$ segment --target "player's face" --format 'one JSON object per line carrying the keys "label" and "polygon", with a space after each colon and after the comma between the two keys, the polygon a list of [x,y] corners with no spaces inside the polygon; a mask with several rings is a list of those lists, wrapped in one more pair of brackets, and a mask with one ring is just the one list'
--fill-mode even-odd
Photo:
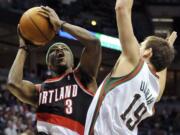
{"label": "player's face", "polygon": [[61,45],[57,46],[53,48],[52,49],[49,55],[49,58],[48,58],[50,65],[56,68],[66,68],[64,69],[72,68],[73,64],[73,57],[71,52],[68,47],[67,47],[64,45]]}

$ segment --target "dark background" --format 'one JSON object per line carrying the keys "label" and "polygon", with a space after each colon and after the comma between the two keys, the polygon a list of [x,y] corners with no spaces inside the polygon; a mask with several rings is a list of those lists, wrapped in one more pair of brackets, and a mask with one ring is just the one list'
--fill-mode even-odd
{"label": "dark background", "polygon": [[[15,57],[18,47],[18,41],[16,31],[16,27],[21,16],[24,11],[34,6],[47,5],[54,9],[57,12],[61,19],[73,24],[81,26],[89,30],[97,32],[116,37],[118,36],[116,24],[115,12],[114,8],[115,4],[115,0],[22,0],[0,0],[0,126],[0,134],[4,134],[4,129],[8,127],[13,127],[13,129],[17,129],[18,134],[33,130],[34,121],[35,121],[34,109],[26,105],[19,103],[6,89],[5,84],[9,70]],[[180,44],[180,38],[178,38],[175,44],[175,47],[177,52],[175,60],[168,69],[167,83],[165,93],[160,103],[157,104],[156,109],[156,114],[154,117],[144,121],[140,129],[140,135],[180,135],[180,85],[180,62],[179,58]],[[147,36],[153,34],[164,37],[174,30],[180,33],[180,0],[135,0],[133,10],[133,20],[134,32],[140,43]],[[27,59],[24,72],[25,72],[24,77],[36,83],[40,82],[46,78],[48,74],[47,68],[45,64],[45,54],[50,44],[41,48],[33,48]],[[120,54],[120,52],[103,48],[103,57],[98,79],[99,84],[105,76],[111,69]],[[52,43],[60,40],[61,41],[66,43],[71,47],[73,52],[74,52],[76,65],[78,63],[82,48],[79,42],[66,39],[56,36]],[[91,25],[92,20],[97,22],[96,26]]]}

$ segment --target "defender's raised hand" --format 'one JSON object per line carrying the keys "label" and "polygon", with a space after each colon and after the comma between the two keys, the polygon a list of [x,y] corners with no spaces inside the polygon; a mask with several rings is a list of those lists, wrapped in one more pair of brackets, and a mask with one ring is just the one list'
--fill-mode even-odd
{"label": "defender's raised hand", "polygon": [[175,31],[173,31],[170,36],[169,35],[166,39],[169,43],[170,46],[173,46],[175,41],[177,38],[177,32]]}

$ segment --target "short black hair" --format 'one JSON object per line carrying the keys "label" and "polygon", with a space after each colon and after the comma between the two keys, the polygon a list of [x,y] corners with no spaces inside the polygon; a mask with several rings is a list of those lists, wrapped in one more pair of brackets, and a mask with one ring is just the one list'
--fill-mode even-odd
{"label": "short black hair", "polygon": [[154,36],[150,36],[146,38],[147,42],[146,44],[146,48],[144,49],[147,49],[152,48],[152,52],[153,54],[150,60],[150,61],[153,65],[155,68],[157,72],[161,71],[171,64],[174,59],[175,55],[175,51],[174,48],[169,45],[168,41],[162,38]]}

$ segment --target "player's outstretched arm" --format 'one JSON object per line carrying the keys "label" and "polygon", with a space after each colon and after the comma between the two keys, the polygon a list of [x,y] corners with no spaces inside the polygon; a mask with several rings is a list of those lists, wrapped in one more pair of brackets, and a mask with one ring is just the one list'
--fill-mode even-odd
{"label": "player's outstretched arm", "polygon": [[84,46],[85,47],[82,53],[79,65],[78,69],[79,68],[85,72],[91,77],[96,78],[98,70],[100,65],[101,59],[101,48],[100,41],[96,38],[88,31],[85,29],[78,26],[73,25],[68,23],[65,23],[63,26],[63,28],[64,30],[72,35],[78,39]]}
{"label": "player's outstretched arm", "polygon": [[42,11],[40,11],[40,14],[45,17],[49,17],[51,23],[56,31],[57,31],[61,28],[63,28],[63,30],[71,34],[72,35],[84,45],[85,47],[82,54],[79,66],[77,67],[80,69],[88,75],[93,78],[96,78],[98,70],[100,65],[101,59],[101,48],[100,41],[88,31],[85,29],[81,27],[73,25],[69,23],[62,21],[57,15],[54,10],[49,7],[45,6],[47,7],[42,6]]}
{"label": "player's outstretched arm", "polygon": [[[167,68],[162,71],[157,73],[159,77],[160,89],[160,90],[159,96],[157,100],[158,102],[161,98],[164,92],[165,88],[167,73]],[[168,36],[167,41],[168,41],[170,46],[173,47],[175,41],[177,37],[177,32],[173,31],[175,32],[172,32],[170,36]]]}
{"label": "player's outstretched arm", "polygon": [[35,106],[37,106],[38,101],[37,98],[37,94],[35,89],[35,85],[32,83],[28,81],[22,80],[23,76],[23,69],[25,61],[27,54],[26,47],[27,47],[24,41],[21,37],[19,37],[20,41],[20,49],[19,49],[13,64],[11,68],[8,76],[7,85],[8,90],[21,101],[28,104]]}
{"label": "player's outstretched arm", "polygon": [[139,44],[134,34],[133,30],[131,14],[132,10],[133,2],[133,0],[116,0],[115,11],[116,9],[116,17],[118,29],[119,37],[122,47],[122,52],[121,57],[125,58],[129,62],[134,65],[137,65],[138,61],[139,63],[140,55]]}

